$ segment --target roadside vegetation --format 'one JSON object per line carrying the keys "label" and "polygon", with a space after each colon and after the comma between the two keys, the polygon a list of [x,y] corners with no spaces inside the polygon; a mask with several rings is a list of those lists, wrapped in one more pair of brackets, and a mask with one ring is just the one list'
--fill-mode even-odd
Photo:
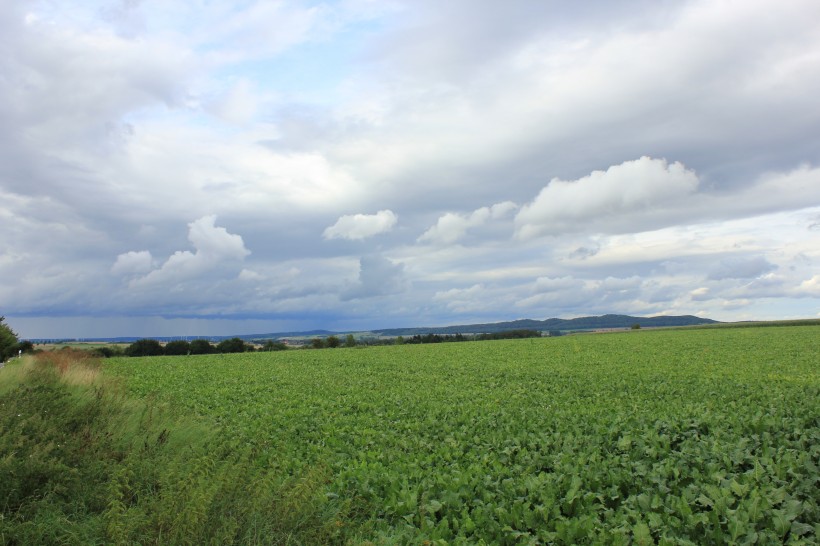
{"label": "roadside vegetation", "polygon": [[118,381],[101,373],[100,362],[85,351],[67,349],[23,358],[0,370],[0,545],[93,544],[244,544],[328,543],[340,534],[335,523],[339,507],[322,495],[328,477],[326,468],[305,466],[299,474],[283,474],[277,466],[259,464],[260,446],[239,444],[234,436],[224,434],[212,418],[186,418],[150,397],[137,400],[125,394]]}
{"label": "roadside vegetation", "polygon": [[8,359],[33,350],[33,344],[28,341],[20,341],[17,335],[9,325],[5,324],[5,317],[0,316],[0,364]]}

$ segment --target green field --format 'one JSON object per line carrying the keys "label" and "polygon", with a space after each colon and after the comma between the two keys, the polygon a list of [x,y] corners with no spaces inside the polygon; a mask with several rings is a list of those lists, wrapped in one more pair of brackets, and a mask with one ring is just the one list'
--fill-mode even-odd
{"label": "green field", "polygon": [[418,543],[427,540],[445,543],[770,544],[774,543],[815,544],[820,536],[820,373],[820,327],[801,327],[649,331],[526,340],[202,356],[113,359],[105,363],[106,372],[124,378],[128,391],[139,398],[154,394],[191,414],[216,421],[226,442],[253,452],[253,464],[282,476],[322,476],[316,492],[338,529],[337,542]]}

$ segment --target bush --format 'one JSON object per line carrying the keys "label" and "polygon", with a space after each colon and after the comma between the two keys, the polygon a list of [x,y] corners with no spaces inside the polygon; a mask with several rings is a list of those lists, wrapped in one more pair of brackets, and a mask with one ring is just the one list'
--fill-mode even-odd
{"label": "bush", "polygon": [[332,348],[337,348],[341,345],[339,338],[335,336],[329,336],[326,341],[327,347]]}
{"label": "bush", "polygon": [[120,356],[125,356],[125,351],[122,347],[115,345],[111,346],[105,346],[96,348],[91,351],[91,354],[106,358],[110,358]]}
{"label": "bush", "polygon": [[5,317],[0,316],[0,361],[5,361],[7,358],[18,355],[18,340],[17,335],[8,325],[4,324]]}
{"label": "bush", "polygon": [[191,354],[212,354],[216,352],[215,348],[208,340],[204,339],[196,339],[190,342],[190,348]]}
{"label": "bush", "polygon": [[230,339],[224,340],[218,343],[216,347],[216,351],[220,353],[238,353],[245,352],[246,348],[244,341],[241,338],[235,337]]}
{"label": "bush", "polygon": [[156,356],[160,356],[164,354],[164,350],[159,341],[152,339],[141,339],[126,347],[125,354],[130,357]]}
{"label": "bush", "polygon": [[263,346],[261,350],[266,351],[281,351],[289,349],[285,343],[271,340],[267,340]]}
{"label": "bush", "polygon": [[182,340],[173,340],[175,341],[168,342],[165,347],[165,355],[173,356],[182,355],[188,355],[191,351],[191,345],[188,341]]}

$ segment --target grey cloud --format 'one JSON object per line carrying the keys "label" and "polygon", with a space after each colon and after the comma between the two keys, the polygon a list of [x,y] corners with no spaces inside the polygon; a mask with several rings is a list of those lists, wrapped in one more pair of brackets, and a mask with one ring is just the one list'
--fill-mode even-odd
{"label": "grey cloud", "polygon": [[597,247],[589,247],[581,246],[572,251],[568,256],[569,258],[583,260],[595,256],[601,249]]}
{"label": "grey cloud", "polygon": [[770,272],[776,270],[777,266],[768,262],[764,256],[755,256],[753,257],[732,257],[721,260],[709,273],[708,278],[712,280],[737,279],[746,279],[755,278]]}
{"label": "grey cloud", "polygon": [[360,269],[358,282],[344,291],[340,297],[344,301],[390,295],[399,293],[407,289],[407,282],[404,276],[404,266],[400,263],[394,263],[383,256],[376,255],[362,257],[360,261]]}
{"label": "grey cloud", "polygon": [[[820,82],[818,21],[820,5],[812,0],[767,1],[744,6],[706,1],[540,2],[414,2],[366,3],[314,4],[215,1],[200,5],[112,0],[103,14],[78,4],[5,2],[0,5],[0,116],[0,301],[4,312],[284,317],[308,316],[340,324],[446,322],[465,317],[497,318],[519,313],[549,315],[606,312],[725,312],[735,304],[754,308],[756,298],[815,298],[817,210],[784,216],[769,230],[769,217],[728,228],[734,219],[820,206],[820,112],[815,105]],[[389,229],[354,220],[338,225],[332,242],[322,241],[323,230],[355,211],[389,211],[402,219]],[[186,242],[185,222],[214,214],[231,230],[219,236],[215,223]],[[491,203],[525,203],[516,218],[495,216]],[[327,48],[348,50],[329,71],[327,57],[312,57]],[[312,67],[294,76],[292,62]],[[379,239],[346,239],[375,232]]]}

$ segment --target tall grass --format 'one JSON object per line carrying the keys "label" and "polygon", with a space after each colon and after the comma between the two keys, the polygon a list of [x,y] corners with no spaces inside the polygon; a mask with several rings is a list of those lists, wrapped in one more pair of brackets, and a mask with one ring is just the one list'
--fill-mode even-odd
{"label": "tall grass", "polygon": [[251,448],[226,440],[214,423],[177,414],[172,407],[153,400],[131,400],[118,383],[102,373],[98,362],[81,351],[63,350],[23,359],[0,370],[0,544],[277,544],[332,543],[339,540],[340,504],[329,502],[323,494],[328,477],[326,469],[311,466],[300,476],[288,476],[258,463],[262,458]]}

